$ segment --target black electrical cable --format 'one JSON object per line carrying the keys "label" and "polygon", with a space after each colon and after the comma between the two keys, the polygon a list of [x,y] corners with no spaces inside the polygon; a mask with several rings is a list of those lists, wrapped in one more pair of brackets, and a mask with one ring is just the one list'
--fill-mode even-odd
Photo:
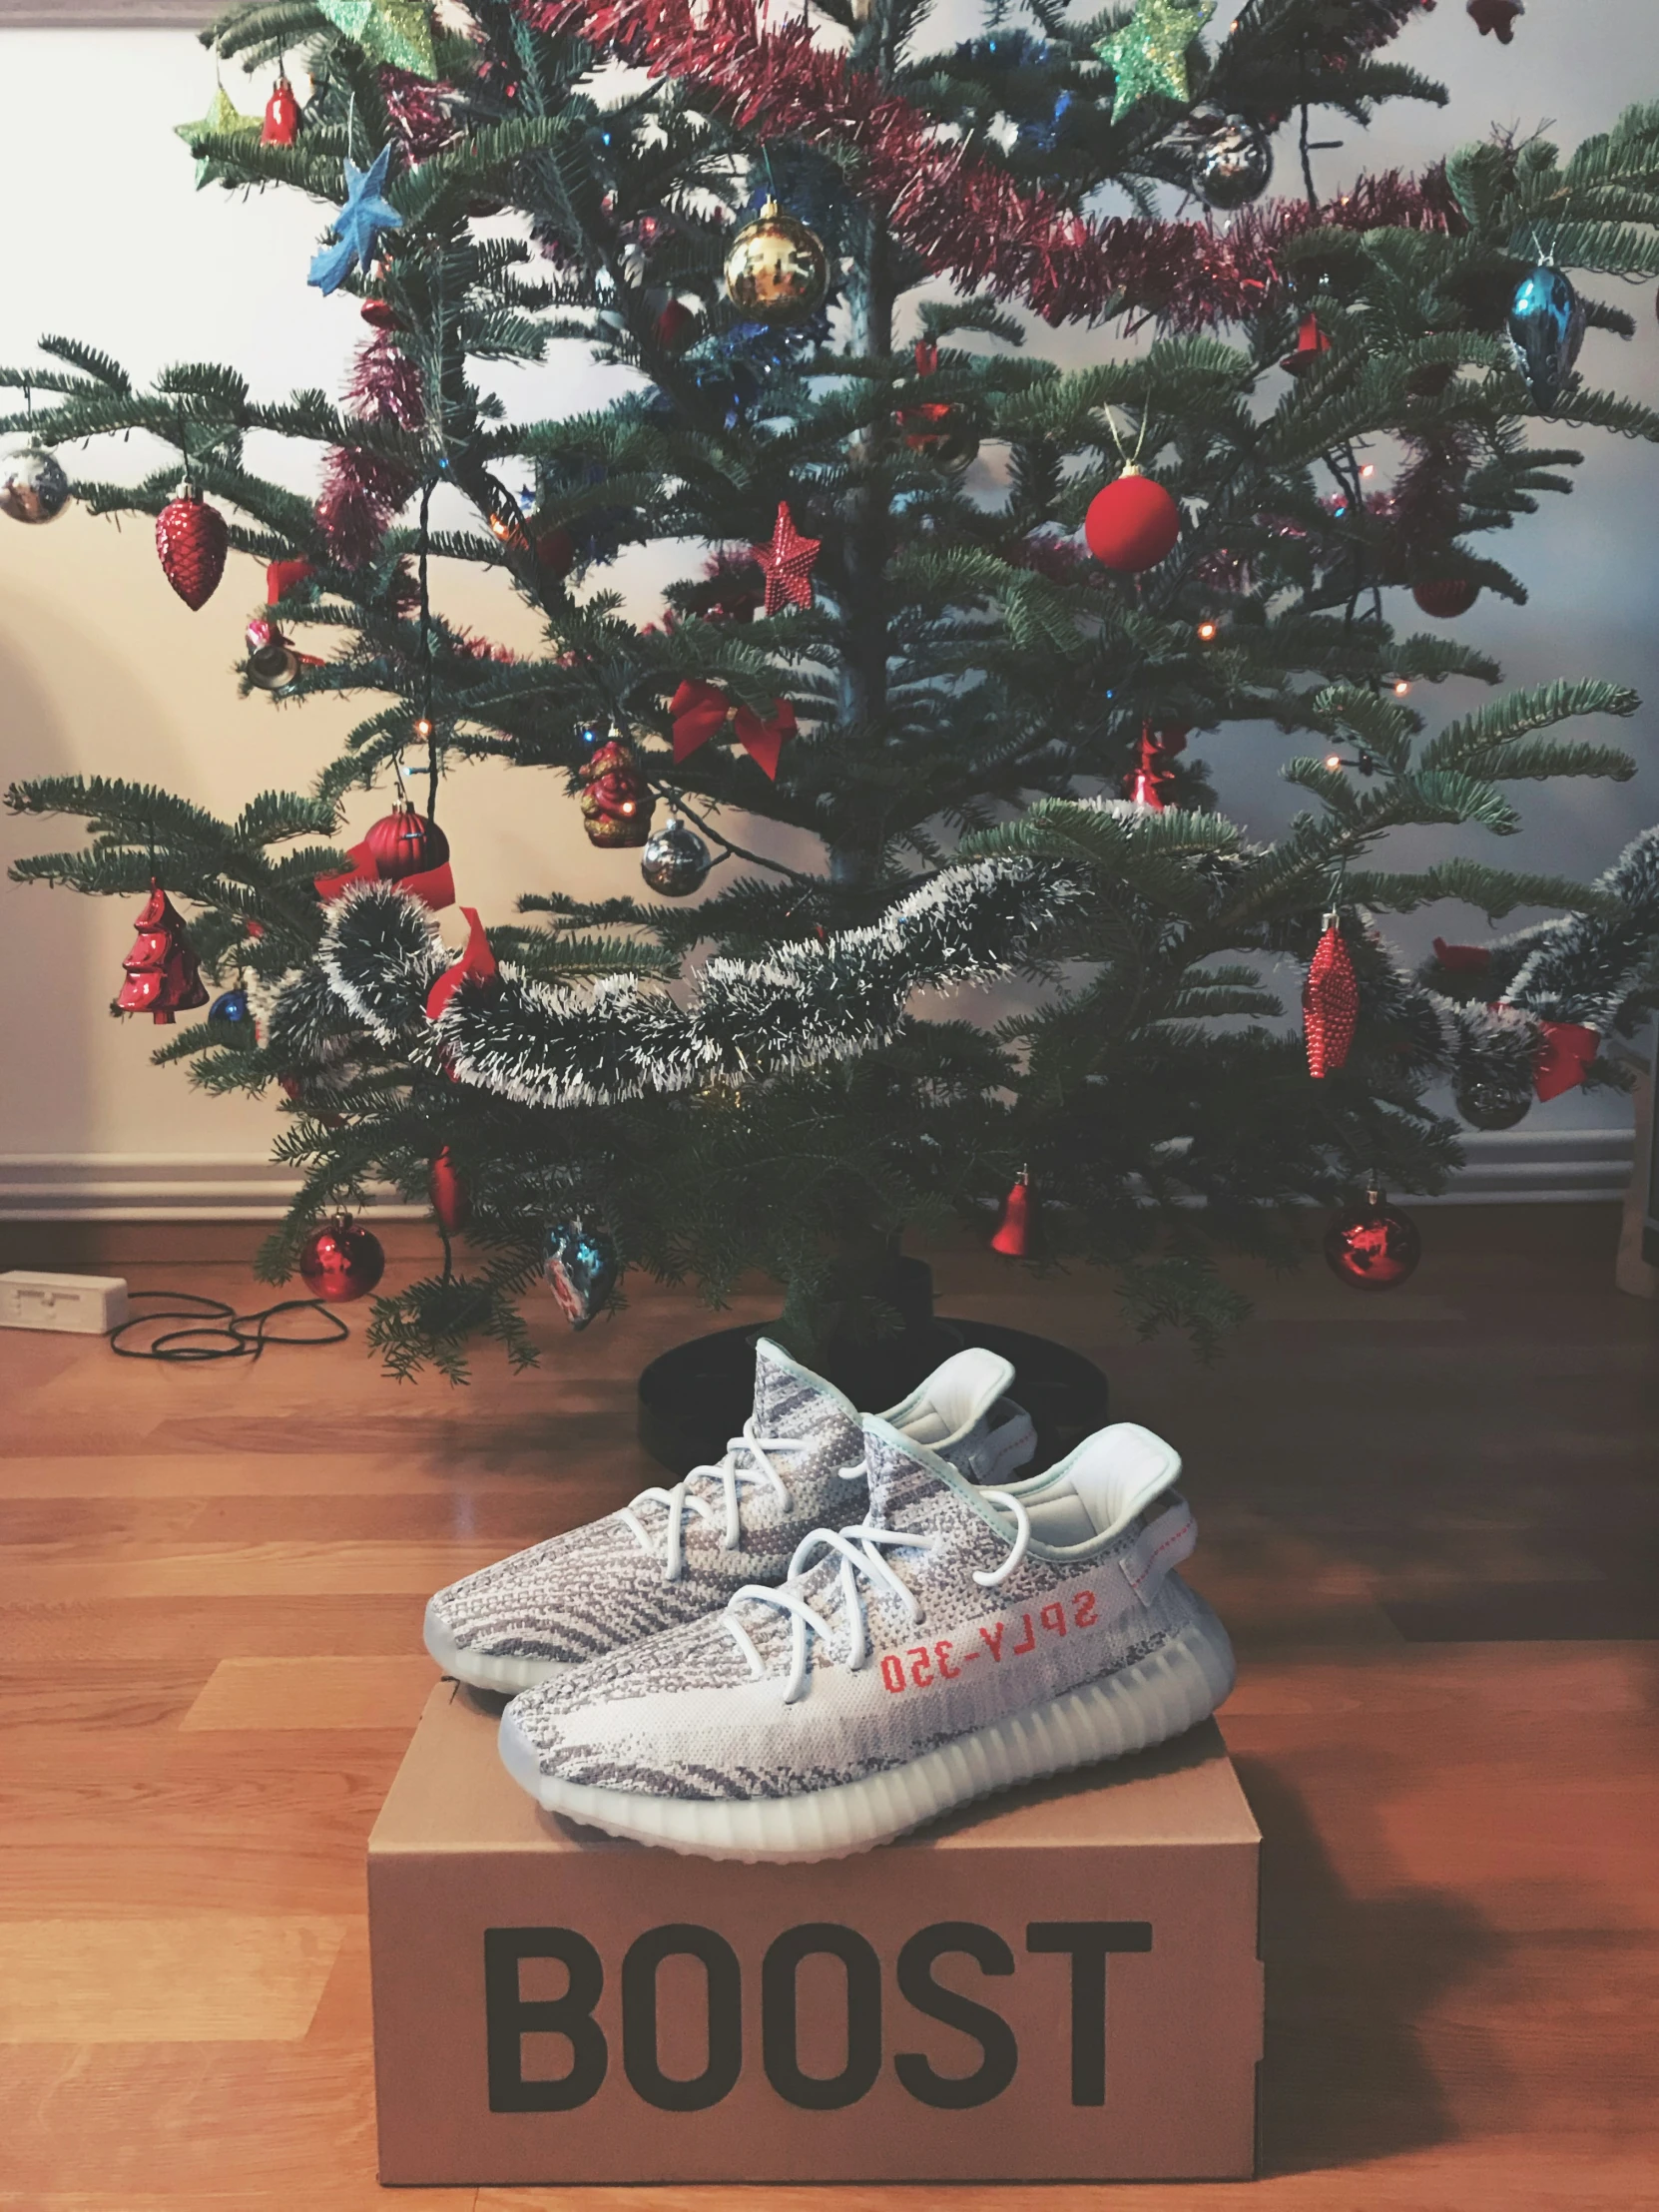
{"label": "black electrical cable", "polygon": [[[110,1345],[117,1357],[177,1364],[248,1358],[258,1360],[269,1346],[319,1347],[346,1340],[350,1333],[343,1320],[318,1299],[286,1300],[255,1314],[239,1315],[230,1303],[183,1291],[134,1290],[130,1299],[164,1299],[189,1301],[149,1313],[134,1315],[111,1334]],[[330,1335],[306,1336],[273,1335],[268,1326],[283,1314],[313,1312],[329,1325]],[[142,1348],[120,1342],[129,1331],[170,1321],[183,1321],[193,1326],[167,1331]]]}

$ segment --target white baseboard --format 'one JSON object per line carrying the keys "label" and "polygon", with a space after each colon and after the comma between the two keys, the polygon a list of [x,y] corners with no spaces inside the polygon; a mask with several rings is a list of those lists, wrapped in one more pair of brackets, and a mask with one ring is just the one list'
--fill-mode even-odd
{"label": "white baseboard", "polygon": [[[0,1221],[168,1222],[181,1220],[274,1221],[281,1218],[299,1183],[293,1172],[263,1158],[242,1155],[182,1157],[132,1154],[0,1155]],[[1411,1205],[1620,1202],[1632,1174],[1633,1136],[1629,1130],[1517,1131],[1468,1135],[1466,1164],[1444,1197],[1410,1200]],[[385,1219],[420,1219],[426,1209],[390,1201],[372,1209]]]}
{"label": "white baseboard", "polygon": [[[292,1170],[261,1157],[243,1155],[186,1157],[136,1154],[81,1154],[73,1155],[0,1155],[0,1221],[170,1222],[191,1219],[223,1221],[280,1221],[300,1184]],[[380,1219],[419,1219],[426,1209],[394,1201],[371,1204]]]}

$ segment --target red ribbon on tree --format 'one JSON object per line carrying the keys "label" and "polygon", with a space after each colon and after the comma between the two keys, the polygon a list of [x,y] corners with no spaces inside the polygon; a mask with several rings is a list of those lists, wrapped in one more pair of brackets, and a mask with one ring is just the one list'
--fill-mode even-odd
{"label": "red ribbon on tree", "polygon": [[1433,949],[1440,967],[1448,972],[1476,972],[1489,967],[1491,957],[1489,949],[1485,947],[1450,943],[1436,936],[1433,940]]}
{"label": "red ribbon on tree", "polygon": [[485,983],[497,979],[499,970],[477,909],[461,908],[469,926],[468,940],[460,958],[435,980],[428,993],[425,1008],[428,1019],[437,1021],[458,988],[465,982]]}
{"label": "red ribbon on tree", "polygon": [[1539,1025],[1541,1041],[1534,1067],[1534,1087],[1540,1101],[1547,1101],[1581,1085],[1598,1049],[1599,1039],[1597,1031],[1584,1025],[1541,1021]]}
{"label": "red ribbon on tree", "polygon": [[1359,1010],[1359,990],[1352,959],[1341,930],[1339,913],[1332,911],[1325,916],[1324,930],[1309,967],[1303,994],[1307,1054],[1311,1076],[1320,1080],[1344,1067],[1355,1034]]}
{"label": "red ribbon on tree", "polygon": [[770,717],[763,718],[756,709],[734,701],[712,684],[698,680],[682,682],[670,703],[675,761],[680,764],[730,725],[739,742],[771,780],[776,781],[782,744],[798,730],[793,708],[788,701],[776,702]]}

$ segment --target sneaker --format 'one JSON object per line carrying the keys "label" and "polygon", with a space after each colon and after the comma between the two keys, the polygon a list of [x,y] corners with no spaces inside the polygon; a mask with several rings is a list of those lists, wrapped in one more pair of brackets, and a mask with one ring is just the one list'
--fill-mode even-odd
{"label": "sneaker", "polygon": [[[698,1468],[673,1487],[649,1487],[623,1509],[458,1580],[432,1597],[425,1615],[425,1646],[445,1673],[479,1689],[515,1691],[717,1609],[741,1586],[782,1581],[802,1538],[827,1518],[838,1523],[866,1508],[860,1414],[841,1392],[763,1338],[757,1348],[754,1411],[719,1463]],[[1014,1373],[1010,1363],[985,1349],[969,1349],[946,1361],[913,1394],[883,1417],[897,1430],[929,1446],[972,1481],[1002,1478],[1030,1460],[1037,1444],[1030,1416],[1005,1396]]]}
{"label": "sneaker", "polygon": [[1210,1714],[1233,1686],[1234,1658],[1222,1623],[1174,1570],[1194,1549],[1194,1516],[1173,1488],[1181,1466],[1175,1450],[1143,1427],[1123,1423],[1098,1432],[1047,1473],[1001,1490],[974,1487],[945,1458],[883,1418],[864,1422],[871,1516],[863,1525],[809,1536],[782,1586],[742,1588],[721,1612],[623,1651],[513,1700],[503,1715],[499,1744],[509,1772],[549,1810],[613,1834],[685,1852],[747,1860],[818,1860],[866,1849],[982,1795],[1172,1738]]}

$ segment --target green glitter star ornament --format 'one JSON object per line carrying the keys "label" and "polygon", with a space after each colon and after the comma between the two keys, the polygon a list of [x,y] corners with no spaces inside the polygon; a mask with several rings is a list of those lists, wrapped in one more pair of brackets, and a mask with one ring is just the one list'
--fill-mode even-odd
{"label": "green glitter star ornament", "polygon": [[1214,0],[1137,0],[1132,22],[1097,44],[1094,52],[1115,74],[1113,117],[1115,123],[1149,96],[1157,95],[1185,104],[1191,97],[1186,52],[1214,12]]}
{"label": "green glitter star ornament", "polygon": [[[244,139],[251,148],[258,145],[262,126],[262,118],[245,115],[238,111],[221,84],[206,115],[198,121],[175,127],[177,135],[194,151],[209,136]],[[196,182],[198,189],[210,181],[216,166],[213,159],[198,155],[196,162]]]}
{"label": "green glitter star ornament", "polygon": [[353,40],[370,60],[403,69],[430,81],[438,77],[430,15],[426,0],[314,0],[319,12],[337,29]]}

